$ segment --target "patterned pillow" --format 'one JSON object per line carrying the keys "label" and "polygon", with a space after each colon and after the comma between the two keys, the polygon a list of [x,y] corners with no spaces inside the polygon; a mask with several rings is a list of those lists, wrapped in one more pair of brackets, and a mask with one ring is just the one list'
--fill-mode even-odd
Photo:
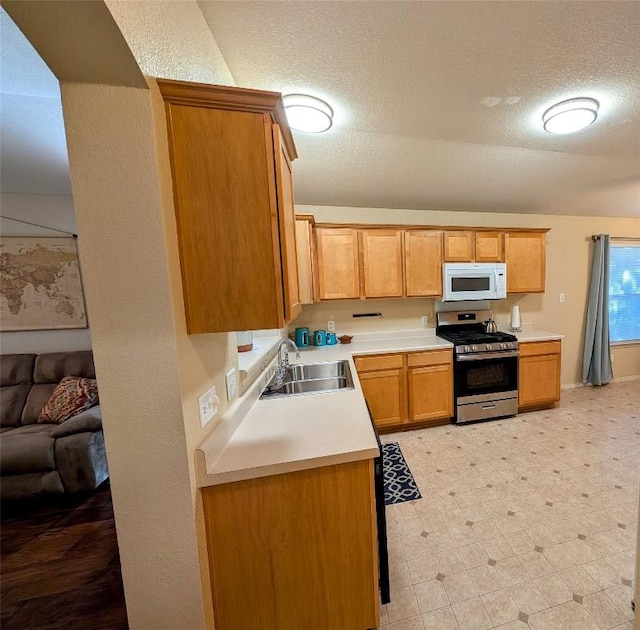
{"label": "patterned pillow", "polygon": [[86,378],[75,376],[66,376],[59,383],[42,409],[38,418],[38,423],[61,423],[85,410],[98,404],[98,392],[96,379]]}

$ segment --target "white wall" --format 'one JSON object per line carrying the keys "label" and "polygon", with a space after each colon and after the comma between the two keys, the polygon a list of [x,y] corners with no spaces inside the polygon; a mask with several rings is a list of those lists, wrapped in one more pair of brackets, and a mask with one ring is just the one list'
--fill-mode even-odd
{"label": "white wall", "polygon": [[[0,211],[3,217],[19,219],[76,234],[73,200],[71,196],[3,193],[0,196]],[[4,354],[21,353],[36,353],[91,349],[91,338],[89,328],[79,329],[25,331],[10,331],[0,333],[0,352]],[[0,218],[0,231],[1,235],[56,236],[64,236],[64,234]]]}

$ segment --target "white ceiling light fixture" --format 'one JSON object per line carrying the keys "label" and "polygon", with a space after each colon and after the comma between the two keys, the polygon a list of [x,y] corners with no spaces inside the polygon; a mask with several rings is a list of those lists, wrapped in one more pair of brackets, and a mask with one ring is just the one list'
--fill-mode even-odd
{"label": "white ceiling light fixture", "polygon": [[291,128],[299,131],[315,133],[323,132],[327,130],[331,127],[334,113],[331,107],[324,101],[318,98],[312,96],[301,94],[290,94],[283,97],[285,107],[288,121]]}
{"label": "white ceiling light fixture", "polygon": [[569,134],[580,130],[590,125],[596,120],[599,104],[597,100],[590,98],[582,97],[567,100],[557,103],[545,111],[542,117],[544,129],[548,132],[556,134]]}

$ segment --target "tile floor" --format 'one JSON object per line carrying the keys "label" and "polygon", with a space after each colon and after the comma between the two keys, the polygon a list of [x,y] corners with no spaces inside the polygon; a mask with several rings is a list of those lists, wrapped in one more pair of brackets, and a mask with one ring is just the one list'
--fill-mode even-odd
{"label": "tile floor", "polygon": [[387,508],[392,600],[382,611],[381,628],[392,630],[594,630],[607,629],[632,630],[634,616],[631,606],[634,573],[638,499],[638,474],[640,459],[640,381],[564,391],[561,404],[552,410],[522,414],[514,418],[463,426],[452,425],[383,436],[385,442],[398,441],[424,498]]}

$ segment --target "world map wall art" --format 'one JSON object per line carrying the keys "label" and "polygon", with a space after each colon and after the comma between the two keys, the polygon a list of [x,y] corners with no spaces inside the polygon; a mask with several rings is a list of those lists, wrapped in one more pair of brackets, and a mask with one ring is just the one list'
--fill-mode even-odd
{"label": "world map wall art", "polygon": [[31,237],[3,236],[0,240],[0,331],[11,331],[80,328],[87,328],[87,318],[80,273],[76,240],[71,237]]}

